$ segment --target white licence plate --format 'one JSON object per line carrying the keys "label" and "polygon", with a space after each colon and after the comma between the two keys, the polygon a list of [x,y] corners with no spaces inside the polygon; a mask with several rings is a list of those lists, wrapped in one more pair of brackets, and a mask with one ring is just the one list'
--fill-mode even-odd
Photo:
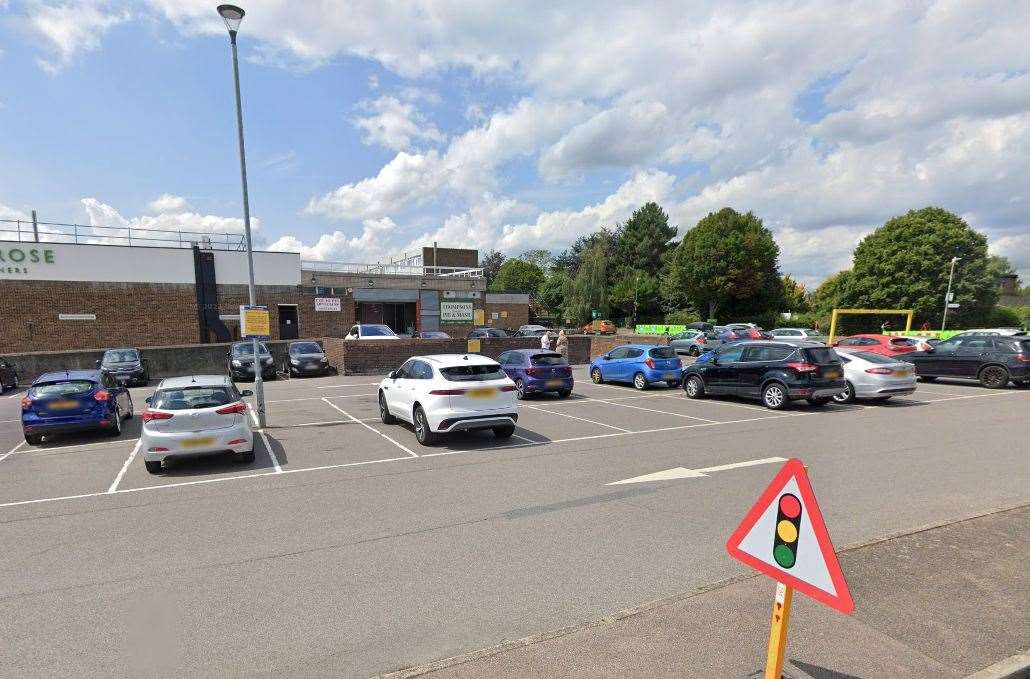
{"label": "white licence plate", "polygon": [[468,398],[479,399],[487,399],[496,396],[497,390],[493,388],[480,388],[478,389],[471,389],[467,392]]}
{"label": "white licence plate", "polygon": [[199,438],[184,439],[181,443],[182,447],[187,448],[193,448],[207,446],[211,445],[215,443],[215,437],[201,437]]}

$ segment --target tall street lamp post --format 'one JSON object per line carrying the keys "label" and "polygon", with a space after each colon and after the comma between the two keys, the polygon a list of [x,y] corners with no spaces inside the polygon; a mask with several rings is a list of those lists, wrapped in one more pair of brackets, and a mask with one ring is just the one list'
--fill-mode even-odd
{"label": "tall street lamp post", "polygon": [[948,312],[951,302],[951,293],[955,267],[955,264],[962,258],[954,257],[951,260],[948,286],[946,295],[941,329],[942,333],[945,329]]}
{"label": "tall street lamp post", "polygon": [[[217,11],[224,21],[229,33],[231,46],[235,92],[236,112],[242,186],[244,222],[249,274],[248,292],[250,306],[256,306],[256,297],[253,252],[251,232],[249,203],[243,125],[237,46],[237,32],[245,13],[243,9],[232,5],[224,4],[217,7]],[[253,360],[258,427],[263,429],[266,424],[265,404],[262,373],[262,366],[258,340],[255,337],[252,341]]]}

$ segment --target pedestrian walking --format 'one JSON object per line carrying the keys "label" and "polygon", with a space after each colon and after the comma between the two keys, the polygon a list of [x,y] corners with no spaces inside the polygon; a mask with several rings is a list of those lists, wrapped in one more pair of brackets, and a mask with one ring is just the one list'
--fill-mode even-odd
{"label": "pedestrian walking", "polygon": [[541,350],[549,350],[551,345],[550,333],[546,330],[541,336]]}
{"label": "pedestrian walking", "polygon": [[555,349],[565,358],[568,359],[568,340],[566,335],[564,329],[561,329],[558,335]]}

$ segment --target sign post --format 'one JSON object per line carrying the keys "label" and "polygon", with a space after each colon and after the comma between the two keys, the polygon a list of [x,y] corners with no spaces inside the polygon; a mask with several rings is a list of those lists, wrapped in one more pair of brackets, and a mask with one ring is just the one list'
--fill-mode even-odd
{"label": "sign post", "polygon": [[773,607],[765,673],[765,679],[780,679],[784,658],[793,592],[796,589],[822,603],[847,614],[854,610],[854,603],[839,564],[804,466],[799,459],[791,459],[786,462],[727,541],[726,548],[731,556],[776,580],[777,590]]}

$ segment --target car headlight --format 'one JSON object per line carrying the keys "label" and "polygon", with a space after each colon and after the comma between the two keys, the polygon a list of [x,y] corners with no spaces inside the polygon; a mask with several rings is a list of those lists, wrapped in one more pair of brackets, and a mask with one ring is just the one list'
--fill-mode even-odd
{"label": "car headlight", "polygon": [[271,357],[266,357],[261,360],[264,365],[268,365],[272,364],[273,360]]}
{"label": "car headlight", "polygon": [[328,360],[327,356],[322,356],[320,359],[321,362],[326,363],[328,362]]}
{"label": "car headlight", "polygon": [[291,365],[299,365],[300,363],[300,361],[299,360],[295,358],[291,358],[290,361]]}
{"label": "car headlight", "polygon": [[233,359],[231,362],[232,366],[237,367],[242,367],[242,361],[238,359]]}

